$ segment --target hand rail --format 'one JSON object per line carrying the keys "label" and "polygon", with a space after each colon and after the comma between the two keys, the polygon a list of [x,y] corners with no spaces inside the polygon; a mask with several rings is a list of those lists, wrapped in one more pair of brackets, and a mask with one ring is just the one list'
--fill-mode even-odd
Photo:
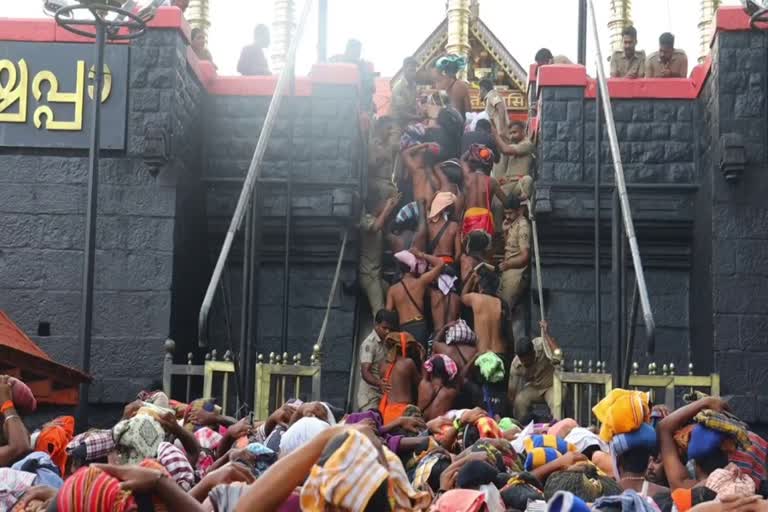
{"label": "hand rail", "polygon": [[261,174],[261,164],[282,100],[285,90],[293,74],[297,49],[311,10],[313,0],[306,0],[295,34],[291,42],[284,67],[281,72],[271,101],[264,122],[232,219],[199,312],[198,325],[198,346],[203,347],[207,346],[207,332],[209,315],[215,294],[223,273],[236,234],[240,229],[244,215],[251,198],[254,186]]}
{"label": "hand rail", "polygon": [[[629,202],[623,167],[612,109],[610,95],[607,84],[595,13],[594,0],[589,0],[593,41],[596,51],[597,80],[599,85],[606,125],[614,167],[615,177],[626,235],[629,243],[646,330],[646,336],[648,340],[648,352],[653,354],[655,346],[655,322],[649,299],[648,292]],[[599,168],[594,171],[599,173]],[[617,340],[618,344],[622,340]]]}

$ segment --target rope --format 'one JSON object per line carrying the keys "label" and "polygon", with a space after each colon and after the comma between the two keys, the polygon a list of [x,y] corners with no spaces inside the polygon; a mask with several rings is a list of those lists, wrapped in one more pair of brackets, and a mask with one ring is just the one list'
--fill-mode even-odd
{"label": "rope", "polygon": [[324,318],[316,342],[316,352],[320,352],[327,328],[328,322],[333,301],[336,291],[339,279],[344,255],[348,238],[348,231],[345,229],[340,250],[334,277],[328,299]]}

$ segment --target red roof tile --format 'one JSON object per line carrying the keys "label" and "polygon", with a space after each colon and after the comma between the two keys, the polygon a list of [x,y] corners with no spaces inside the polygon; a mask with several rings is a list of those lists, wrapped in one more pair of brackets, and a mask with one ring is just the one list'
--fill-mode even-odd
{"label": "red roof tile", "polygon": [[5,346],[32,356],[51,361],[53,360],[23,332],[4,312],[0,310],[0,345]]}

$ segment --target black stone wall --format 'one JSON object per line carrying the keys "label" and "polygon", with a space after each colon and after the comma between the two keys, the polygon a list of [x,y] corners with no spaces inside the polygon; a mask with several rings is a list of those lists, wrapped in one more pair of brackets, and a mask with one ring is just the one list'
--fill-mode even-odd
{"label": "black stone wall", "polygon": [[[351,226],[358,210],[357,199],[361,181],[361,161],[363,153],[358,125],[358,94],[355,86],[325,85],[315,83],[311,97],[285,97],[265,155],[262,171],[263,181],[256,186],[261,197],[262,261],[258,290],[258,303],[255,307],[257,338],[253,343],[259,353],[301,353],[307,362],[320,329],[331,288],[343,232]],[[210,268],[217,257],[268,108],[270,97],[217,96],[211,98],[206,111],[206,167],[205,176]],[[340,285],[333,302],[328,331],[323,346],[323,397],[340,406],[345,406],[354,339],[357,296]],[[236,241],[228,271],[227,299],[231,305],[231,328],[227,327],[224,304],[220,301],[216,303],[213,323],[214,343],[220,354],[230,346],[239,347],[242,304],[243,237]],[[285,236],[288,199],[285,179],[292,169],[291,230],[287,346],[282,347]],[[341,277],[344,284],[352,284],[356,278],[357,248],[355,230],[351,230]]]}
{"label": "black stone wall", "polygon": [[[539,136],[538,188],[548,189],[552,211],[540,214],[538,220],[548,318],[569,360],[612,361],[614,343],[615,302],[612,298],[611,250],[610,228],[614,174],[606,129],[602,128],[600,181],[601,283],[601,338],[599,347],[595,335],[594,219],[595,139],[595,100],[584,97],[584,87],[546,87],[541,90],[541,130]],[[688,363],[690,332],[689,302],[691,251],[690,244],[696,193],[696,157],[693,147],[695,102],[688,100],[638,100],[618,99],[613,101],[614,117],[639,242],[644,261],[651,300],[657,323],[657,352],[653,358],[647,357],[644,337],[639,327],[632,360],[644,366],[652,360],[686,367]],[[634,278],[627,248],[626,303],[630,303]]]}
{"label": "black stone wall", "polygon": [[[712,344],[715,366],[721,374],[723,393],[735,395],[734,400],[738,413],[746,420],[768,425],[768,339],[766,335],[768,324],[768,210],[766,203],[768,184],[766,177],[766,142],[768,134],[766,99],[766,75],[768,71],[768,37],[764,31],[748,32],[724,32],[719,34],[714,47],[716,61],[701,100],[710,122],[702,176],[710,190],[709,196],[711,215],[709,221],[711,255],[710,302],[713,329]],[[727,184],[720,171],[719,137],[727,133],[739,133],[746,141],[747,166],[741,181]]]}
{"label": "black stone wall", "polygon": [[[160,379],[164,340],[172,333],[172,317],[177,301],[172,290],[182,268],[176,263],[177,247],[190,235],[178,229],[190,208],[187,189],[195,180],[196,141],[194,131],[200,111],[201,89],[186,65],[186,43],[176,30],[152,30],[131,45],[126,150],[102,153],[100,176],[93,335],[91,371],[94,377],[90,398],[94,403],[119,404]],[[79,366],[79,326],[87,172],[87,150],[3,149],[0,155],[0,307],[30,335],[36,335],[39,321],[51,323],[51,336],[34,338],[53,358],[65,364]],[[151,123],[164,127],[173,139],[172,158],[156,178],[150,174],[141,157],[145,126]],[[108,412],[108,406],[94,411],[94,421],[99,422],[99,412]]]}

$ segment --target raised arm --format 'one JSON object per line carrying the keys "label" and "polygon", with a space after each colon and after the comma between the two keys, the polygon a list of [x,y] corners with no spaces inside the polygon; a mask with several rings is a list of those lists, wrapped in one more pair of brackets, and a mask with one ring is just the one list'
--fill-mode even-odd
{"label": "raised arm", "polygon": [[308,475],[312,467],[320,457],[328,441],[345,430],[345,426],[336,426],[325,430],[301,448],[280,459],[252,484],[236,505],[235,512],[244,512],[258,510],[277,510],[290,495],[296,487],[302,484]]}
{"label": "raised arm", "polygon": [[416,158],[417,154],[425,150],[428,144],[424,143],[425,144],[417,144],[409,147],[402,151],[402,159],[404,166],[408,171],[411,175],[420,168],[420,166]]}
{"label": "raised arm", "polygon": [[657,427],[657,432],[661,454],[662,462],[671,490],[679,488],[691,488],[699,482],[690,479],[686,466],[681,462],[674,439],[675,433],[693,419],[696,414],[705,409],[721,410],[724,404],[719,398],[707,397],[676,410],[660,422]]}
{"label": "raised arm", "polygon": [[401,196],[399,193],[394,196],[387,198],[385,206],[374,222],[373,226],[373,230],[376,232],[382,231],[387,221],[396,207],[399,203]]}
{"label": "raised arm", "polygon": [[468,297],[474,290],[477,284],[478,280],[477,274],[473,272],[464,284],[461,294],[463,303],[467,306],[471,306],[471,298]]}
{"label": "raised arm", "polygon": [[31,451],[29,434],[23,421],[12,403],[12,394],[10,381],[8,376],[4,375],[0,375],[0,405],[6,404],[11,401],[11,406],[3,411],[2,416],[4,417],[3,426],[4,435],[8,443],[4,446],[0,447],[0,467],[9,467],[16,461]]}
{"label": "raised arm", "polygon": [[432,268],[420,276],[418,280],[427,285],[437,280],[441,273],[445,264],[442,259],[425,253],[418,249],[414,248],[410,251],[418,258],[426,260],[432,267]]}

